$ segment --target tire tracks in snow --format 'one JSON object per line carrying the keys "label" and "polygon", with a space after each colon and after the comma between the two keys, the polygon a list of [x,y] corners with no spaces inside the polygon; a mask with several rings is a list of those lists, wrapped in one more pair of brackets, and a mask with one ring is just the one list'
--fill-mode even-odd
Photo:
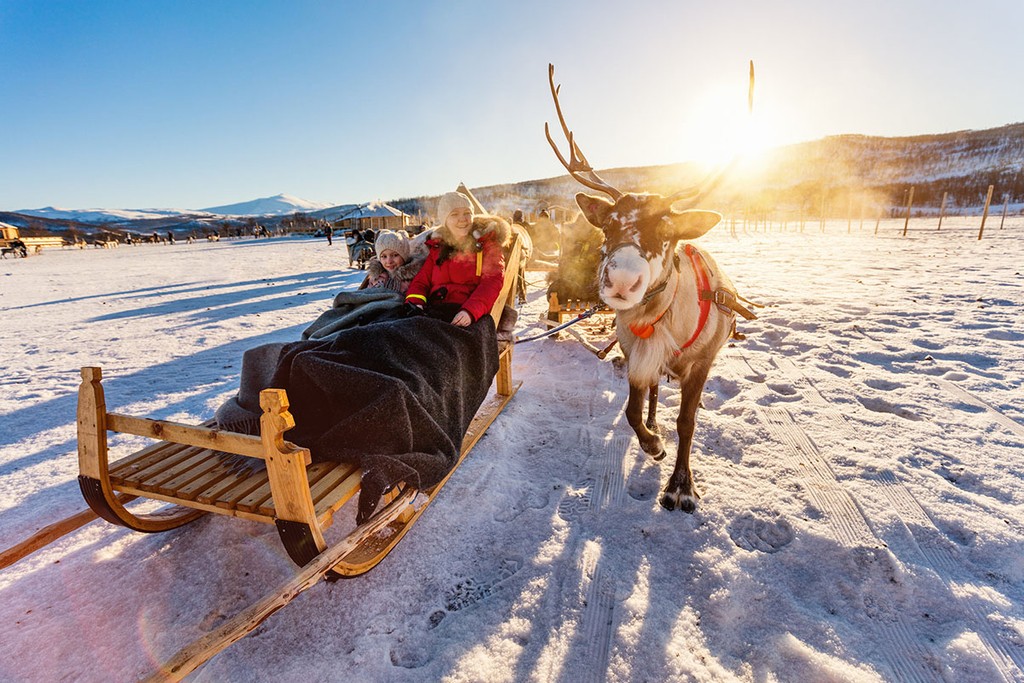
{"label": "tire tracks in snow", "polygon": [[[618,582],[604,570],[602,563],[604,539],[596,530],[601,528],[601,517],[627,504],[624,468],[626,458],[632,446],[631,435],[613,434],[605,442],[589,476],[568,490],[558,506],[558,515],[574,527],[575,538],[573,553],[577,559],[579,580],[568,579],[561,592],[565,613],[580,612],[580,625],[574,640],[579,646],[580,654],[573,657],[572,680],[597,683],[606,679],[615,627],[615,596]],[[597,450],[595,435],[583,428],[580,440],[593,452]]]}
{"label": "tire tracks in snow", "polygon": [[930,381],[944,390],[958,397],[966,402],[982,408],[989,417],[995,422],[1020,438],[1024,439],[1024,426],[1008,416],[980,397],[952,382],[943,378],[933,378]]}
{"label": "tire tracks in snow", "polygon": [[[879,478],[876,485],[880,487],[909,532],[916,548],[924,560],[934,571],[952,596],[957,594],[955,582],[970,583],[952,550],[953,544],[938,528],[913,494],[892,472],[885,472]],[[983,613],[977,600],[959,598],[958,603],[971,618],[972,623],[977,626],[977,634],[988,655],[995,663],[999,671],[1007,681],[1024,681],[1024,652],[1007,640],[991,622],[987,614]]]}
{"label": "tire tracks in snow", "polygon": [[[960,597],[956,588],[957,576],[967,583],[966,571],[950,550],[952,543],[934,523],[913,493],[891,472],[886,472],[868,484],[884,493],[901,523],[908,531],[924,563],[934,571],[967,623],[973,626],[993,667],[1005,681],[1012,683],[1024,682],[1024,652],[999,630],[981,610],[977,601]],[[840,540],[886,545],[871,529],[870,520],[852,496],[845,492],[823,454],[783,407],[759,407],[773,436],[807,459],[808,470],[822,488],[812,486],[807,489],[815,503],[830,514],[829,521]],[[900,612],[894,621],[890,620],[885,629],[893,639],[885,645],[887,659],[901,680],[933,680],[940,674],[924,664],[937,656],[925,650]],[[842,413],[819,392],[812,382],[791,359],[772,359],[772,363],[788,381],[807,388],[801,395],[815,406],[834,428],[837,442],[850,434],[853,427]],[[932,379],[941,387],[985,408],[997,422],[1020,435],[1024,435],[1024,428],[982,400],[948,381]],[[923,655],[921,666],[909,668],[905,657],[901,656],[900,648]]]}

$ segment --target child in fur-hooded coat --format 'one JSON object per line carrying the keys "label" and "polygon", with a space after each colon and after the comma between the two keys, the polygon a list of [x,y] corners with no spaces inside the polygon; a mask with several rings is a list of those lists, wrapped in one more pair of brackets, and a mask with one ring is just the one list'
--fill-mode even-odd
{"label": "child in fur-hooded coat", "polygon": [[396,231],[384,230],[376,237],[375,250],[377,256],[370,260],[367,266],[367,275],[359,289],[384,288],[404,295],[416,274],[422,266],[426,255],[425,251],[414,250],[414,246],[404,230]]}
{"label": "child in fur-hooded coat", "polygon": [[502,288],[504,276],[504,259],[502,248],[510,239],[511,227],[503,218],[488,215],[474,216],[472,204],[466,196],[456,192],[444,194],[439,201],[438,217],[443,223],[425,240],[430,252],[423,266],[410,284],[406,296],[406,302],[421,308],[458,308],[451,320],[452,324],[465,327],[490,312]]}

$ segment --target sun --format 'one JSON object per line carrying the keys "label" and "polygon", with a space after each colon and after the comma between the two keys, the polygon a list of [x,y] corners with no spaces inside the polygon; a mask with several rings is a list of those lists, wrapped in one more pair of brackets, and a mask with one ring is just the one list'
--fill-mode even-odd
{"label": "sun", "polygon": [[793,132],[772,110],[758,105],[756,94],[752,110],[748,109],[746,93],[741,91],[733,84],[713,86],[688,98],[688,112],[680,124],[675,147],[681,161],[694,161],[708,167],[716,167],[735,161],[739,167],[756,164],[767,150],[786,144],[794,139]]}

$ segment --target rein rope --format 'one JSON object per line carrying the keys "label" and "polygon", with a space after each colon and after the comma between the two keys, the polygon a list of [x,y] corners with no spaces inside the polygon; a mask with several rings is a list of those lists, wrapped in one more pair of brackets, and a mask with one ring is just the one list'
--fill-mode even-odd
{"label": "rein rope", "polygon": [[515,339],[514,343],[516,344],[529,342],[541,339],[547,337],[581,321],[592,316],[603,307],[603,304],[596,304],[573,319],[555,327],[543,333],[530,337],[522,339]]}

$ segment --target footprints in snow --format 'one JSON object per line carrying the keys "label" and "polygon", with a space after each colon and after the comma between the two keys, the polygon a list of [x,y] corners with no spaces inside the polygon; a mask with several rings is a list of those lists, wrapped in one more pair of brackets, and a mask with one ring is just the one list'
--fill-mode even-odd
{"label": "footprints in snow", "polygon": [[507,523],[512,521],[528,510],[533,509],[541,509],[546,508],[549,502],[549,498],[546,492],[533,490],[524,492],[519,498],[508,507],[500,509],[494,516],[495,521],[502,523]]}
{"label": "footprints in snow", "polygon": [[558,505],[558,514],[563,520],[573,521],[578,519],[591,509],[595,480],[588,478],[573,486],[569,486]]}
{"label": "footprints in snow", "polygon": [[740,514],[729,526],[729,536],[737,546],[749,551],[758,551],[766,553],[776,553],[795,539],[795,532],[791,524],[779,514],[762,511],[749,510]]}
{"label": "footprints in snow", "polygon": [[901,407],[883,399],[861,396],[856,396],[857,400],[867,409],[877,413],[888,413],[912,421],[922,421],[924,418],[908,409]]}
{"label": "footprints in snow", "polygon": [[[443,608],[435,610],[428,618],[426,627],[428,631],[440,626],[448,614],[463,610],[483,601],[501,591],[505,582],[523,567],[525,561],[520,557],[510,557],[502,560],[493,572],[483,578],[468,578],[460,581],[444,592],[442,596]],[[401,638],[399,643],[390,651],[390,659],[394,666],[409,669],[424,667],[432,658],[432,650],[424,640],[416,638]]]}
{"label": "footprints in snow", "polygon": [[[460,582],[444,594],[444,605],[447,612],[455,612],[466,608],[489,597],[499,590],[502,583],[520,570],[523,564],[521,559],[507,559],[501,561],[498,571],[493,575],[483,580],[470,578]],[[430,621],[433,626],[439,623],[444,617],[438,611],[431,615]]]}

